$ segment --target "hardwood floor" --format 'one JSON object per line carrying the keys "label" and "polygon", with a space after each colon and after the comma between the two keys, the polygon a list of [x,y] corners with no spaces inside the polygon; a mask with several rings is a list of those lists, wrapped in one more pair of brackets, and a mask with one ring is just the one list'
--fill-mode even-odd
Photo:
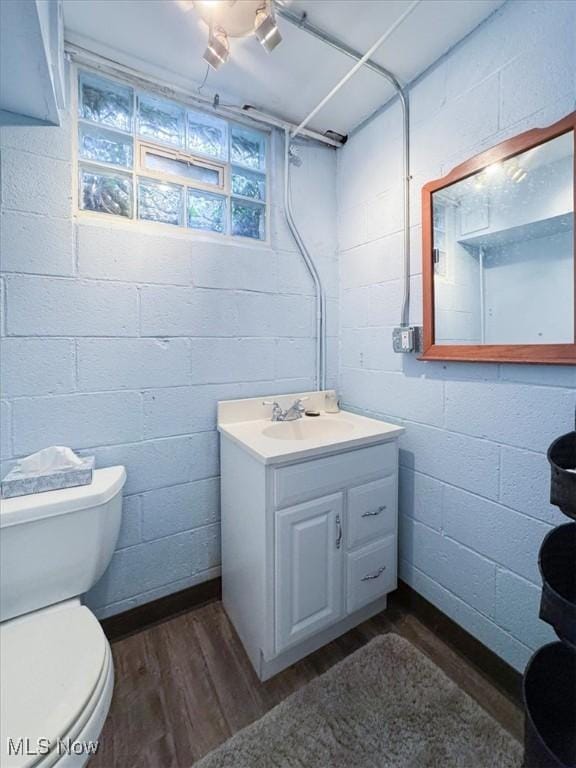
{"label": "hardwood floor", "polygon": [[115,690],[111,710],[100,740],[100,748],[89,768],[187,768],[234,733],[260,717],[286,697],[379,634],[394,631],[408,639],[434,661],[451,678],[480,703],[505,728],[520,740],[522,736],[522,714],[520,709],[453,649],[437,637],[409,612],[393,608],[371,619],[265,683],[259,681],[220,602],[214,602],[112,643],[116,675]]}

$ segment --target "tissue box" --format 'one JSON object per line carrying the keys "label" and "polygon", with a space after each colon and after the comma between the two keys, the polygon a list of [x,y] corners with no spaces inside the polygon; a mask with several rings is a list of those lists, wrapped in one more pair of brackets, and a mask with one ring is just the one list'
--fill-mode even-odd
{"label": "tissue box", "polygon": [[91,484],[95,462],[95,457],[85,457],[80,465],[70,468],[50,470],[42,473],[24,473],[17,467],[10,471],[1,482],[2,497],[9,498]]}

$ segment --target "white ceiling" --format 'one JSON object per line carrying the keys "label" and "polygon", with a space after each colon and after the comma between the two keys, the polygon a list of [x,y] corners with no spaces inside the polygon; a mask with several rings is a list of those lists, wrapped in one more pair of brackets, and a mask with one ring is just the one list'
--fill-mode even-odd
{"label": "white ceiling", "polygon": [[[207,66],[201,57],[206,46],[207,29],[187,0],[63,0],[67,39],[182,87],[195,89],[205,76]],[[267,54],[254,37],[231,40],[231,58],[220,70],[209,72],[203,96],[218,92],[240,104],[248,103],[299,123],[354,64],[353,60],[280,18],[283,43],[271,54]],[[504,0],[423,0],[373,57],[375,61],[394,72],[402,82],[410,82],[472,30],[502,4]],[[298,13],[307,12],[308,20],[363,53],[388,29],[410,4],[409,0],[292,0],[289,9]],[[311,126],[321,131],[332,130],[346,134],[388,100],[393,93],[392,88],[377,74],[365,68],[351,79],[337,95],[312,121]]]}

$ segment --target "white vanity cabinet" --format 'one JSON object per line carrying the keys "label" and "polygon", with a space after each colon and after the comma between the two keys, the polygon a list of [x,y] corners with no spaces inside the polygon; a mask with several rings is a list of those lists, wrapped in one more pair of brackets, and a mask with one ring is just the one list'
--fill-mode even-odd
{"label": "white vanity cabinet", "polygon": [[261,455],[256,445],[240,440],[243,423],[236,430],[221,428],[222,549],[222,586],[224,607],[240,637],[260,679],[268,678],[386,607],[386,595],[397,587],[397,539],[398,437],[403,429],[350,414],[341,419],[359,419],[354,423],[374,422],[385,433],[367,445],[361,440],[334,442],[303,452],[300,444],[291,452],[283,445],[280,455]]}

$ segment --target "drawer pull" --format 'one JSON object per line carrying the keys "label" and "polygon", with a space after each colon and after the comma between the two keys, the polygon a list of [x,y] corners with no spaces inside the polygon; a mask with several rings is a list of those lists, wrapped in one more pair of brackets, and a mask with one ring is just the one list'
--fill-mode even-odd
{"label": "drawer pull", "polygon": [[377,510],[371,511],[367,511],[363,513],[362,513],[361,517],[365,518],[366,517],[378,516],[380,514],[384,511],[386,510],[386,505],[380,505]]}
{"label": "drawer pull", "polygon": [[368,581],[373,580],[378,578],[383,574],[386,569],[386,566],[381,566],[378,570],[371,574],[368,574],[361,578],[361,581]]}
{"label": "drawer pull", "polygon": [[342,528],[340,516],[338,513],[336,516],[336,518],[337,536],[336,541],[336,548],[339,549],[341,545],[342,539]]}

